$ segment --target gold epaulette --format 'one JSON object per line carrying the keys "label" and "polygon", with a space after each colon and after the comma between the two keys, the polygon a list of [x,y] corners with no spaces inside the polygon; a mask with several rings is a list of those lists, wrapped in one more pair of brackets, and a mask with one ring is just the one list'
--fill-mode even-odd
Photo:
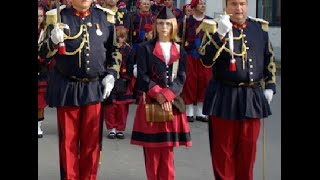
{"label": "gold epaulette", "polygon": [[[57,22],[57,9],[53,9],[51,10],[50,10],[46,12],[46,23],[47,25],[52,24],[56,24]],[[60,13],[65,7],[66,9],[66,5],[61,5],[60,8]]]}
{"label": "gold epaulette", "polygon": [[205,32],[212,33],[212,34],[215,33],[215,32],[217,28],[217,23],[212,19],[204,19],[198,28],[197,27],[196,34],[199,34],[197,33],[201,30],[200,29]]}
{"label": "gold epaulette", "polygon": [[115,11],[114,13],[112,10],[102,7],[101,6],[97,4],[95,7],[98,9],[102,10],[103,11],[107,14],[107,21],[113,24],[115,24],[115,17],[114,19],[115,15]]}
{"label": "gold epaulette", "polygon": [[269,22],[265,20],[260,18],[256,18],[249,16],[248,15],[249,20],[250,20],[261,23],[261,26],[264,31],[268,32],[269,28],[268,29],[269,23]]}

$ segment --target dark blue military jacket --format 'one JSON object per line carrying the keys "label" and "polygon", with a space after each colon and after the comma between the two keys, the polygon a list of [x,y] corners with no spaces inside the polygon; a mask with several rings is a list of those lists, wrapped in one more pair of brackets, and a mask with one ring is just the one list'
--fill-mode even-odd
{"label": "dark blue military jacket", "polygon": [[[114,63],[111,54],[113,50],[113,31],[114,27],[107,20],[105,12],[99,9],[92,7],[89,9],[90,13],[86,17],[81,17],[76,14],[74,9],[72,7],[61,10],[61,21],[69,26],[69,29],[64,29],[64,32],[67,36],[64,41],[67,51],[66,55],[60,55],[49,37],[42,47],[42,56],[46,55],[48,57],[53,56],[56,62],[56,63],[53,75],[50,77],[47,95],[47,102],[50,107],[65,106],[80,106],[103,101],[102,92],[104,88],[100,80],[108,74],[116,75],[116,71],[110,68]],[[51,32],[52,27],[47,30]]]}
{"label": "dark blue military jacket", "polygon": [[213,65],[212,68],[213,75],[207,87],[203,109],[203,113],[207,115],[214,115],[222,118],[242,120],[248,118],[263,118],[272,114],[268,103],[263,93],[262,85],[265,84],[265,88],[271,89],[276,93],[275,82],[275,61],[273,52],[266,28],[267,24],[258,21],[254,19],[247,19],[245,24],[242,26],[233,25],[234,47],[234,57],[236,60],[236,71],[230,71],[229,67],[231,58],[230,52],[228,35],[221,41],[217,32],[211,36],[212,40],[200,48],[200,52],[202,61],[205,65],[209,66]]}
{"label": "dark blue military jacket", "polygon": [[[172,61],[169,61],[168,65],[162,60],[158,58],[155,54],[155,50],[157,39],[154,39],[143,43],[139,45],[136,56],[138,77],[136,82],[138,86],[137,89],[144,92],[148,92],[151,89],[157,85],[163,88],[167,88],[177,96],[181,94],[186,77],[186,53],[184,49],[180,47],[180,58],[176,59]],[[172,72],[173,62],[179,59],[179,65],[177,73],[177,77],[172,82]]]}
{"label": "dark blue military jacket", "polygon": [[[196,35],[196,30],[200,25],[203,22],[201,21],[197,21],[192,15],[187,18],[186,21],[186,32],[185,36],[186,42],[184,46],[188,54],[191,54],[193,57],[198,58],[199,56],[197,50],[200,46],[201,41],[203,36],[203,32],[201,31],[197,34]],[[210,17],[205,15],[204,19],[213,19]]]}
{"label": "dark blue military jacket", "polygon": [[132,21],[132,25],[131,29],[132,33],[132,42],[134,45],[136,47],[138,43],[145,41],[145,33],[146,35],[145,26],[147,24],[151,24],[152,26],[154,19],[153,14],[151,13],[145,15],[140,13],[137,13],[133,15]]}

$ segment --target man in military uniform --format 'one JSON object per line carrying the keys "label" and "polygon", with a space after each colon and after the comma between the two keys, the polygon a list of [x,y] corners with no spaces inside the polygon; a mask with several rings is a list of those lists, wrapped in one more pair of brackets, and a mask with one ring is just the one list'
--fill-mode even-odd
{"label": "man in military uniform", "polygon": [[184,100],[186,104],[186,112],[189,123],[194,121],[194,115],[196,120],[206,122],[208,121],[206,116],[202,112],[203,103],[205,94],[205,89],[207,86],[212,74],[211,69],[206,67],[201,63],[199,54],[197,50],[200,46],[201,41],[203,36],[203,32],[198,30],[200,25],[204,19],[213,19],[205,14],[206,6],[206,0],[192,0],[190,5],[194,10],[194,14],[189,16],[186,20],[184,27],[185,35],[183,38],[186,39],[184,45],[185,48],[188,54],[187,59],[187,79],[183,89],[182,95]]}
{"label": "man in military uniform", "polygon": [[136,6],[139,11],[137,13],[133,14],[132,20],[131,31],[130,29],[132,36],[132,43],[134,48],[136,49],[139,43],[143,42],[147,39],[145,38],[146,32],[145,25],[148,24],[152,25],[154,21],[154,17],[152,13],[150,11],[150,0],[137,0],[136,2]]}
{"label": "man in military uniform", "polygon": [[103,6],[103,7],[112,11],[115,13],[115,20],[114,24],[116,27],[119,26],[123,26],[128,29],[130,28],[130,17],[126,9],[118,8],[117,5],[118,0],[106,0],[104,5]]}
{"label": "man in military uniform", "polygon": [[[101,127],[102,123],[101,118],[101,103],[104,98],[108,97],[113,87],[116,74],[115,70],[111,68],[114,63],[111,55],[113,44],[113,25],[107,21],[105,12],[101,10],[91,6],[93,0],[72,0],[72,6],[62,9],[60,15],[62,23],[59,23],[59,14],[56,14],[58,21],[54,26],[50,25],[47,30],[48,36],[41,48],[41,57],[54,57],[56,62],[53,74],[50,78],[47,93],[47,102],[50,107],[56,107],[58,124],[60,165],[61,179],[66,180],[96,180],[101,147],[100,143],[102,131]],[[47,20],[50,19],[49,14],[54,15],[57,11],[56,9],[47,12]],[[66,50],[61,50],[64,46]]]}
{"label": "man in military uniform", "polygon": [[226,0],[226,14],[220,16],[217,20],[217,30],[212,34],[207,33],[207,42],[199,49],[203,63],[208,66],[212,66],[213,77],[210,81],[206,91],[205,99],[203,109],[203,113],[209,116],[209,134],[212,162],[215,178],[221,180],[253,180],[253,171],[256,154],[256,143],[259,135],[260,127],[260,119],[268,117],[271,113],[269,105],[276,90],[275,61],[271,44],[268,35],[268,24],[265,20],[247,17],[248,5],[246,0]]}

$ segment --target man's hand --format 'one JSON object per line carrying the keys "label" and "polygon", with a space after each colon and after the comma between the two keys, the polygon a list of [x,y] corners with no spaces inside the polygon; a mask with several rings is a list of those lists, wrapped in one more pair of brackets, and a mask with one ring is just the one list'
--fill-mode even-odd
{"label": "man's hand", "polygon": [[104,87],[103,96],[104,99],[108,98],[114,86],[115,79],[114,78],[112,75],[107,75],[104,79],[103,77],[102,83]]}
{"label": "man's hand", "polygon": [[64,34],[62,30],[60,29],[58,24],[57,23],[54,27],[54,29],[52,29],[50,39],[51,37],[52,42],[56,45],[57,44],[64,41]]}
{"label": "man's hand", "polygon": [[225,37],[226,34],[231,30],[232,30],[232,23],[230,21],[230,16],[228,15],[220,15],[217,21],[218,26],[217,31],[220,36]]}
{"label": "man's hand", "polygon": [[264,92],[264,94],[269,104],[271,103],[273,96],[273,90],[271,89],[265,89]]}

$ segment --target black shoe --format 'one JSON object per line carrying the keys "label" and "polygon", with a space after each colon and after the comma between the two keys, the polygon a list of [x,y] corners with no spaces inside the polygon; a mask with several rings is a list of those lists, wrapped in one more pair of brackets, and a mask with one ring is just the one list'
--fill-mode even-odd
{"label": "black shoe", "polygon": [[107,137],[110,139],[115,139],[116,137],[116,136],[115,132],[110,132]]}
{"label": "black shoe", "polygon": [[124,139],[125,137],[123,133],[124,132],[117,132],[116,135],[117,138],[120,139]]}
{"label": "black shoe", "polygon": [[43,134],[38,134],[38,138],[43,138]]}
{"label": "black shoe", "polygon": [[197,121],[208,122],[208,118],[200,116],[196,116],[196,119]]}
{"label": "black shoe", "polygon": [[187,116],[188,123],[189,122],[194,122],[194,120],[193,116]]}

